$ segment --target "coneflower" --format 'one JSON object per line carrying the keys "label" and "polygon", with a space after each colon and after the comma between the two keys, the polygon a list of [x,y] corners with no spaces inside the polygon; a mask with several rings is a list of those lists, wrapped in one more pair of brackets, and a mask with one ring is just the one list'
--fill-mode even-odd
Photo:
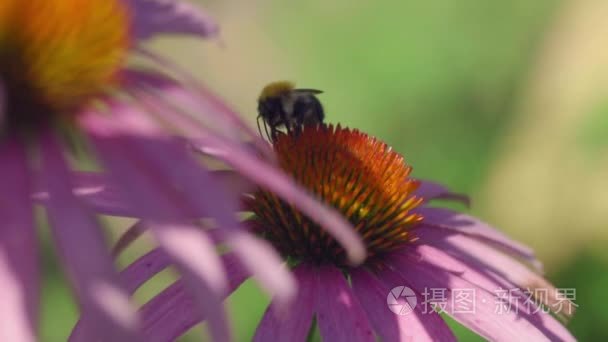
{"label": "coneflower", "polygon": [[[182,271],[200,307],[215,312],[212,333],[220,340],[229,336],[218,297],[225,292],[226,276],[208,238],[198,228],[187,223],[202,212],[227,231],[228,240],[236,250],[256,252],[266,263],[279,265],[280,259],[263,243],[247,237],[234,216],[239,202],[191,152],[182,141],[171,136],[177,131],[206,138],[205,148],[233,154],[256,155],[238,139],[255,135],[224,104],[168,61],[141,46],[142,41],[162,33],[189,34],[204,37],[216,36],[217,26],[213,21],[186,2],[153,0],[3,0],[0,4],[0,192],[0,341],[27,341],[36,339],[38,296],[38,261],[31,192],[45,205],[54,243],[69,276],[85,319],[83,325],[101,340],[134,340],[136,320],[128,305],[128,296],[120,285],[94,211],[74,193],[70,151],[75,142],[85,145],[139,218],[147,222],[158,242]],[[345,222],[301,192],[278,171],[277,182],[271,181],[266,184],[292,200],[303,203],[307,212],[326,211],[335,233],[361,258],[364,250]],[[264,284],[282,298],[292,293],[290,274],[278,267],[274,274],[262,274]],[[255,178],[260,167],[275,169],[260,158],[253,159],[241,169],[243,175]],[[146,67],[136,67],[126,62],[135,56],[146,63]]]}
{"label": "coneflower", "polygon": [[[298,282],[298,295],[288,308],[272,302],[258,326],[255,341],[305,341],[316,324],[324,341],[396,341],[453,341],[455,337],[438,311],[442,311],[481,336],[494,341],[567,341],[575,339],[550,311],[555,308],[560,296],[557,290],[540,275],[540,264],[531,250],[474,217],[447,209],[429,206],[430,201],[438,199],[465,200],[464,196],[453,194],[440,185],[412,179],[409,167],[401,156],[381,141],[357,130],[321,125],[304,129],[294,134],[278,134],[272,143],[281,168],[323,202],[339,211],[355,228],[365,245],[367,257],[361,265],[354,265],[347,260],[343,247],[293,204],[279,198],[270,189],[258,188],[245,197],[246,207],[253,215],[245,223],[254,233],[270,242],[282,255],[286,266],[292,270]],[[141,307],[146,336],[162,341],[175,339],[197,323],[209,318],[195,309],[190,295],[184,289],[181,279]],[[131,265],[120,275],[135,288],[171,262],[161,251],[154,250]],[[250,275],[231,252],[222,256],[229,274],[230,289],[235,290]],[[505,289],[511,291],[545,293],[545,296],[501,298],[498,294]],[[463,308],[458,292],[468,290],[469,307]],[[496,310],[496,304],[502,300],[512,310]],[[442,296],[425,296],[434,289],[441,290]],[[553,313],[565,317],[573,313],[563,311]],[[406,301],[416,297],[418,305]]]}

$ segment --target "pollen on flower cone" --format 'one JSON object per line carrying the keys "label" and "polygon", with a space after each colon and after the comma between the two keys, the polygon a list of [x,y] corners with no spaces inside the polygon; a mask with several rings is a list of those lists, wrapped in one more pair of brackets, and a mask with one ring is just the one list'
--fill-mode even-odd
{"label": "pollen on flower cone", "polygon": [[128,51],[130,23],[129,13],[124,3],[116,0],[1,0],[0,5],[0,74],[9,97],[18,92],[27,91],[31,97],[55,110],[60,110],[81,104],[84,100],[108,87],[117,77]]}

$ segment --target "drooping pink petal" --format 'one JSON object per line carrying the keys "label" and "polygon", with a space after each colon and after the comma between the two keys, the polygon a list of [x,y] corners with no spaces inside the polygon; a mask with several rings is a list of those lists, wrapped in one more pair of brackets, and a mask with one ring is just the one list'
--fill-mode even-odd
{"label": "drooping pink petal", "polygon": [[[415,246],[415,252],[422,256],[426,262],[458,274],[462,278],[491,292],[501,288],[515,290],[523,292],[525,288],[507,278],[502,278],[496,273],[492,274],[484,271],[487,269],[483,264],[478,262],[473,258],[455,258],[448,254],[446,250],[428,245]],[[572,340],[573,338],[565,327],[549,314],[542,311],[535,302],[525,302],[528,300],[522,292],[517,296],[512,296],[512,303],[516,308],[521,317],[531,322],[538,329],[552,340],[557,338],[561,340]],[[522,271],[523,265],[517,266],[517,262],[505,256],[499,260],[506,263],[502,265],[502,269],[509,270],[508,266],[513,267],[513,272]],[[487,249],[482,249],[478,246],[469,244],[466,246],[480,249],[488,254],[479,255],[485,260],[492,257],[497,258],[499,253],[495,252],[493,253]],[[555,290],[550,294],[554,300],[556,296],[555,289],[545,280],[537,276],[535,279],[539,279],[540,284],[548,284],[547,290]],[[529,271],[530,275],[535,273]],[[412,248],[409,245],[407,249]]]}
{"label": "drooping pink petal", "polygon": [[[163,249],[176,261],[176,265],[184,275],[185,282],[195,296],[197,305],[195,309],[204,312],[213,312],[210,328],[215,339],[221,341],[230,339],[230,331],[226,322],[225,310],[219,298],[223,295],[224,276],[217,260],[215,248],[205,237],[201,230],[191,226],[173,223],[167,224],[162,222],[180,222],[189,217],[195,217],[192,204],[179,195],[177,187],[184,189],[188,187],[189,179],[174,180],[174,174],[159,176],[156,163],[150,159],[149,150],[136,152],[132,149],[141,148],[145,138],[138,142],[138,137],[120,135],[121,133],[116,126],[106,122],[95,122],[96,125],[88,126],[95,146],[116,180],[127,190],[132,202],[137,203],[141,211],[140,217],[148,220],[147,225]],[[155,133],[157,128],[151,127],[151,133]],[[216,217],[222,213],[209,213]],[[168,159],[174,156],[164,154]],[[103,134],[111,134],[104,138]],[[182,242],[186,246],[179,246]],[[221,210],[230,210],[228,207]],[[133,119],[139,119],[136,115]],[[150,136],[150,142],[154,143]],[[145,126],[147,122],[141,123]],[[139,128],[136,123],[134,127]]]}
{"label": "drooping pink petal", "polygon": [[254,182],[280,196],[287,201],[297,206],[301,211],[319,224],[338,240],[346,250],[350,260],[355,264],[364,260],[366,252],[360,237],[342,215],[320,203],[309,195],[292,180],[277,168],[261,161],[250,153],[237,146],[209,137],[199,139],[195,145],[201,152],[215,156],[224,161]]}
{"label": "drooping pink petal", "polygon": [[186,332],[201,321],[204,316],[200,311],[196,300],[182,280],[178,280],[153,298],[152,300],[142,307],[140,313],[143,323],[143,332],[146,340],[156,342],[173,341]]}
{"label": "drooping pink petal", "polygon": [[[512,288],[517,287],[530,290],[541,289],[546,292],[546,298],[541,298],[546,301],[543,303],[549,307],[555,306],[558,300],[558,294],[556,288],[536,272],[509,256],[479,241],[461,234],[420,226],[422,227],[416,229],[417,244],[428,244],[437,248],[450,255],[476,267],[481,272],[486,273],[493,278],[504,283],[504,288]],[[570,315],[565,315],[565,319]]]}
{"label": "drooping pink petal", "polygon": [[125,0],[132,8],[133,21],[132,28],[135,39],[140,40],[148,39],[160,34],[190,34],[205,38],[209,38],[217,36],[219,28],[215,20],[202,10],[191,4],[186,1],[178,0]]}
{"label": "drooping pink petal", "polygon": [[284,307],[280,305],[278,307],[273,304],[269,306],[257,328],[256,333],[253,340],[257,342],[274,341],[284,341],[288,340],[299,341],[305,341],[310,330],[314,315],[315,303],[317,303],[319,292],[318,276],[317,271],[306,265],[300,265],[293,270],[298,286],[298,291],[296,297],[289,308]]}
{"label": "drooping pink petal", "polygon": [[[193,306],[187,313],[197,312],[197,317],[202,315],[211,317],[211,327],[215,340],[229,340],[229,335],[225,322],[225,314],[221,302],[225,296],[224,270],[220,264],[213,244],[206,239],[201,239],[204,235],[201,230],[196,227],[181,226],[176,225],[160,227],[155,224],[148,223],[147,225],[156,236],[162,249],[156,249],[137,260],[121,273],[121,279],[131,293],[153,276],[174,262],[181,266],[182,271],[185,275],[185,284],[194,295],[188,297],[186,302]],[[72,341],[87,341],[86,335],[83,335],[82,328],[78,325],[72,335]],[[182,280],[179,286],[181,292]]]}
{"label": "drooping pink petal", "polygon": [[[202,310],[215,310],[218,314],[213,316],[212,331],[217,339],[226,339],[229,334],[223,313],[223,307],[217,297],[221,296],[224,290],[224,275],[218,260],[214,247],[205,237],[201,230],[187,225],[175,224],[163,224],[158,222],[180,222],[185,217],[194,217],[188,204],[176,197],[175,190],[171,189],[165,177],[149,177],[158,173],[151,164],[146,165],[140,154],[135,154],[131,150],[137,142],[135,137],[113,136],[106,138],[94,135],[95,133],[118,134],[117,128],[105,122],[95,122],[96,126],[91,126],[92,139],[115,179],[128,192],[124,194],[131,197],[131,202],[138,204],[139,216],[152,221],[146,223],[162,247],[173,258],[180,269],[185,273],[187,284],[198,291],[192,291],[197,294],[198,307]],[[165,154],[169,159],[174,156]],[[148,169],[141,169],[142,164]]]}
{"label": "drooping pink petal", "polygon": [[164,250],[156,248],[141,257],[132,263],[120,273],[121,282],[131,295],[140,287],[157,274],[174,263]]}
{"label": "drooping pink petal", "polygon": [[[189,290],[184,285],[182,280],[179,280],[160,293],[143,306],[140,311],[143,323],[143,330],[147,341],[173,341],[197,324],[206,318],[197,307],[194,297]],[[223,263],[226,270],[229,282],[228,292],[231,293],[235,290],[250,276],[250,272],[245,269],[239,262],[237,257],[232,254],[227,254],[222,256]]]}
{"label": "drooping pink petal", "polygon": [[[37,341],[37,325],[39,290],[38,259],[36,235],[34,227],[32,205],[29,199],[30,186],[26,155],[23,146],[15,141],[6,139],[0,142],[0,190],[3,194],[0,200],[0,341]],[[0,98],[0,114],[2,111],[2,102]]]}
{"label": "drooping pink petal", "polygon": [[174,261],[183,275],[183,281],[193,295],[196,300],[194,304],[198,310],[208,318],[212,337],[217,341],[231,341],[231,335],[227,320],[227,316],[222,301],[227,289],[226,275],[214,245],[198,227],[174,224],[156,224],[150,223],[149,226],[159,244]]}
{"label": "drooping pink petal", "polygon": [[[268,243],[245,234],[241,226],[237,221],[234,213],[238,211],[238,201],[239,196],[223,189],[217,180],[205,170],[200,167],[180,142],[171,140],[143,138],[135,139],[125,135],[125,150],[130,146],[137,149],[140,158],[146,158],[155,170],[160,171],[175,184],[179,184],[182,193],[192,211],[196,213],[204,213],[206,217],[214,218],[218,226],[227,231],[227,238],[226,242],[254,272],[255,276],[262,286],[276,297],[280,301],[286,301],[294,294],[294,283],[289,273],[282,265],[282,261]],[[120,127],[126,126],[135,119],[144,127],[139,132],[162,137],[162,131],[151,122],[145,122],[146,118],[137,110],[131,107],[123,108],[117,103],[118,110],[114,111],[113,122],[121,125],[115,129],[120,131]],[[168,157],[172,158],[172,163],[165,162]],[[187,184],[180,184],[186,180]]]}
{"label": "drooping pink petal", "polygon": [[[260,137],[242,118],[237,112],[232,109],[220,98],[198,80],[193,77],[190,72],[185,71],[171,61],[145,49],[139,49],[142,54],[161,67],[180,77],[183,81],[178,82],[163,75],[146,71],[139,71],[131,70],[126,73],[127,89],[141,104],[177,126],[183,135],[194,138],[210,134],[217,134],[228,139],[241,141],[245,139],[251,139],[258,152],[271,160],[274,158],[269,144]],[[209,128],[214,128],[212,133]]]}
{"label": "drooping pink petal", "polygon": [[[114,178],[125,188],[134,187],[142,188],[147,179],[151,178],[157,183],[155,188],[164,189],[166,199],[158,198],[160,194],[144,203],[155,201],[154,207],[164,207],[162,211],[169,213],[166,218],[183,219],[185,213],[194,219],[203,216],[215,219],[218,225],[226,229],[236,229],[240,226],[234,215],[238,208],[238,197],[224,189],[218,181],[190,155],[183,142],[171,138],[165,135],[164,130],[138,109],[128,104],[112,103],[114,116],[109,120],[100,119],[94,116],[89,116],[83,120],[90,129],[90,134],[95,145],[100,150],[101,158],[105,160],[109,171],[114,174]],[[122,147],[122,156],[115,157],[110,152],[119,142]],[[144,174],[139,177],[133,172],[137,170]],[[137,184],[130,185],[136,178],[141,178]],[[150,188],[147,192],[151,194],[155,190]],[[140,217],[147,217],[140,212]],[[182,213],[176,212],[181,209]]]}
{"label": "drooping pink petal", "polygon": [[439,229],[453,230],[458,232],[487,242],[509,253],[525,260],[540,271],[542,271],[542,265],[535,255],[531,248],[510,238],[494,228],[474,217],[447,209],[442,208],[420,207],[412,211],[424,216],[423,223],[427,226]]}
{"label": "drooping pink petal", "polygon": [[126,144],[130,143],[130,140],[119,137],[91,137],[113,180],[120,185],[121,195],[125,197],[133,206],[136,216],[142,219],[164,222],[169,221],[181,221],[186,217],[198,218],[175,192],[170,183],[164,178],[158,175],[156,170],[139,159],[141,156],[126,148]]}
{"label": "drooping pink petal", "polygon": [[247,232],[240,230],[229,230],[227,234],[226,242],[233,252],[240,257],[241,262],[251,271],[256,282],[260,284],[262,288],[272,295],[277,305],[285,305],[292,300],[296,292],[297,283],[292,277],[287,267],[285,266],[283,261],[274,250],[272,245],[263,239],[258,238]]}
{"label": "drooping pink petal", "polygon": [[225,229],[241,229],[240,225],[236,218],[234,213],[238,211],[238,197],[222,187],[220,181],[197,163],[192,156],[187,153],[185,146],[176,141],[168,141],[161,139],[150,139],[131,137],[125,137],[124,142],[129,144],[133,151],[139,154],[141,162],[146,164],[154,172],[161,175],[167,182],[173,186],[173,190],[183,199],[184,207],[194,215],[199,213],[204,215],[194,217],[206,217],[215,219],[218,225]]}
{"label": "drooping pink petal", "polygon": [[319,284],[319,293],[317,297],[317,303],[315,311],[317,312],[317,321],[320,333],[324,341],[347,341],[351,342],[362,341],[375,341],[375,337],[365,312],[346,281],[343,274],[338,268],[331,266],[326,266],[318,268]]}
{"label": "drooping pink petal", "polygon": [[96,220],[73,195],[66,163],[62,155],[62,149],[54,137],[47,133],[42,136],[41,146],[42,164],[45,171],[42,175],[51,199],[47,207],[53,237],[77,294],[83,313],[88,319],[84,324],[88,329],[92,329],[99,338],[115,341],[131,341],[135,339],[136,317],[129,309],[129,296],[120,288],[117,275],[114,270],[111,258],[104,243],[104,237]]}
{"label": "drooping pink petal", "polygon": [[[108,175],[103,172],[92,172],[78,171],[71,174],[72,183],[74,184],[74,195],[80,200],[86,203],[89,208],[99,214],[124,217],[137,217],[137,211],[115,183]],[[217,170],[209,172],[214,178],[226,188],[228,192],[235,194],[240,194],[249,192],[254,188],[253,184],[234,172],[229,170]],[[48,191],[42,187],[39,186],[32,191],[32,199],[37,203],[44,205],[49,201]],[[206,213],[199,213],[199,217],[204,217]]]}
{"label": "drooping pink petal", "polygon": [[[512,303],[518,310],[498,310],[498,298],[495,291],[500,290],[500,284],[469,266],[430,246],[418,246],[411,248],[409,246],[398,252],[392,254],[388,260],[394,269],[413,286],[416,291],[423,293],[429,289],[448,289],[444,292],[445,300],[439,299],[446,309],[446,313],[462,324],[484,337],[491,340],[557,340],[570,341],[574,340],[568,331],[556,321],[552,323],[541,317],[543,313],[532,314],[516,299]],[[473,291],[475,300],[469,303],[466,310],[459,308],[457,294],[459,289],[469,289]]]}
{"label": "drooping pink petal", "polygon": [[[144,255],[132,263],[120,273],[120,280],[130,295],[133,295],[137,289],[157,274],[172,264],[172,261],[163,250],[157,248]],[[69,342],[90,341],[94,339],[94,338],[88,334],[82,323],[83,319],[81,318],[77,323],[72,332],[69,338]]]}
{"label": "drooping pink petal", "polygon": [[[125,199],[121,191],[113,181],[105,174],[101,172],[73,172],[71,175],[74,195],[80,200],[84,202],[93,211],[99,214],[115,216],[134,217],[135,210],[127,199]],[[33,191],[32,199],[39,204],[46,205],[50,200],[48,192],[43,186]]]}
{"label": "drooping pink petal", "polygon": [[[188,214],[180,207],[184,204],[176,198],[174,194],[167,189],[166,180],[161,177],[157,176],[154,169],[138,160],[138,156],[124,145],[131,142],[119,136],[111,136],[112,133],[108,132],[108,136],[98,135],[99,132],[91,132],[90,137],[104,164],[108,168],[108,172],[114,182],[119,185],[121,193],[132,205],[137,217],[144,219],[166,221],[174,220],[178,221],[183,219]],[[105,122],[94,122],[95,128],[104,129]]]}
{"label": "drooping pink petal", "polygon": [[[160,198],[165,204],[153,203],[154,207],[162,207],[166,211],[180,202],[180,198],[175,198],[176,194],[183,198],[182,205],[186,214],[193,218],[203,216],[215,219],[218,226],[227,231],[227,244],[246,260],[249,266],[258,270],[255,275],[264,287],[274,295],[287,300],[293,293],[293,281],[285,268],[281,267],[282,261],[270,246],[261,240],[249,238],[243,234],[242,228],[235,215],[238,210],[238,196],[222,188],[221,184],[195,161],[183,144],[163,136],[161,129],[150,122],[135,108],[128,107],[124,108],[118,103],[112,121],[106,128],[118,133],[133,120],[138,120],[138,133],[145,136],[137,137],[125,135],[117,137],[104,143],[117,144],[115,140],[122,140],[123,155],[130,153],[130,161],[149,166],[156,174],[160,173],[171,182],[173,188],[168,195],[173,195],[173,201]],[[150,193],[152,188],[162,186],[162,179],[158,179],[157,184],[150,184],[144,191]],[[130,174],[129,178],[136,178],[135,182],[143,183],[143,176]],[[141,185],[128,181],[123,186],[136,186],[140,189]],[[258,258],[255,263],[250,262],[251,254],[255,254]],[[179,219],[180,213],[172,213],[174,219]],[[97,146],[104,144],[101,139],[96,139]],[[161,193],[149,196],[163,197]],[[171,158],[172,162],[167,164],[167,158]],[[109,167],[117,163],[111,162]],[[135,172],[132,167],[130,173]],[[146,200],[152,201],[153,197]]]}
{"label": "drooping pink petal", "polygon": [[[121,254],[129,246],[149,229],[146,226],[142,221],[138,221],[138,222],[129,227],[119,238],[112,250],[112,255],[115,257]],[[205,234],[210,238],[214,245],[221,245],[225,244],[229,237],[235,239],[235,235],[230,234],[225,230],[220,228],[204,229]],[[237,243],[234,245],[242,245],[244,251],[250,246],[245,239],[244,243]],[[264,245],[258,241],[253,248],[257,248]],[[237,230],[233,232],[241,232]]]}
{"label": "drooping pink petal", "polygon": [[[423,313],[420,305],[416,306],[412,312],[403,315],[399,315],[389,310],[387,303],[387,297],[393,288],[399,286],[405,286],[405,283],[389,270],[384,272],[382,281],[376,276],[363,269],[358,269],[351,273],[351,280],[354,292],[364,309],[378,336],[384,341],[456,341],[456,338],[441,317],[436,312]],[[417,294],[418,300],[422,299]]]}
{"label": "drooping pink petal", "polygon": [[414,191],[413,195],[424,198],[425,202],[437,199],[456,201],[465,204],[467,207],[470,206],[470,198],[466,195],[452,192],[445,186],[438,183],[433,182],[425,180],[417,180],[420,182],[418,188]]}
{"label": "drooping pink petal", "polygon": [[238,211],[237,197],[219,187],[217,182],[186,155],[185,150],[163,143],[159,144],[152,141],[141,146],[142,153],[149,152],[149,156],[173,156],[178,159],[168,165],[162,157],[155,159],[155,168],[162,169],[175,182],[187,179],[189,184],[183,189],[185,195],[195,208],[196,212],[206,212],[205,216],[216,219],[218,226],[225,230],[227,235],[226,243],[232,250],[240,256],[248,268],[254,272],[254,276],[267,291],[275,296],[276,300],[287,301],[294,293],[294,283],[287,269],[281,266],[283,262],[273,249],[271,245],[246,233],[237,221],[234,213]]}
{"label": "drooping pink petal", "polygon": [[127,229],[119,238],[112,248],[112,257],[116,258],[135,241],[142,235],[145,233],[146,229],[145,225],[142,221],[138,221]]}
{"label": "drooping pink petal", "polygon": [[276,300],[286,301],[293,295],[295,285],[287,269],[282,266],[282,261],[270,244],[262,240],[255,238],[241,228],[234,214],[237,210],[236,197],[217,186],[217,182],[209,176],[206,177],[206,171],[202,170],[192,161],[188,164],[185,153],[176,148],[169,148],[164,144],[156,144],[150,142],[141,147],[150,150],[148,155],[170,155],[185,160],[181,163],[186,165],[181,169],[179,160],[169,165],[160,157],[154,165],[159,169],[163,169],[176,182],[187,179],[189,184],[183,189],[190,202],[196,205],[195,212],[204,212],[206,217],[215,218],[219,227],[226,231],[226,243],[232,250],[240,256],[248,268],[254,272],[254,276],[267,291],[275,296]]}

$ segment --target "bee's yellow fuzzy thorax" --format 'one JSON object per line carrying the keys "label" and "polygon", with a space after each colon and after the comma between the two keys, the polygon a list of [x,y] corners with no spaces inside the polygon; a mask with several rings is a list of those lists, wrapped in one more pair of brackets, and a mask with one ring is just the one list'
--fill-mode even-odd
{"label": "bee's yellow fuzzy thorax", "polygon": [[269,98],[278,96],[281,94],[287,93],[291,91],[295,88],[295,83],[288,81],[278,81],[269,84],[264,87],[259,97],[259,100],[263,100]]}
{"label": "bee's yellow fuzzy thorax", "polygon": [[6,88],[13,88],[14,93],[24,88],[39,100],[55,110],[61,110],[78,105],[115,82],[129,50],[130,40],[130,15],[125,2],[117,0],[0,0],[0,75]]}

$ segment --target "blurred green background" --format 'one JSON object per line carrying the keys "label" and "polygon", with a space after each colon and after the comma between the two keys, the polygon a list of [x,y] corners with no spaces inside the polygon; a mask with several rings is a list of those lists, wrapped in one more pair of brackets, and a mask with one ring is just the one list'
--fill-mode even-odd
{"label": "blurred green background", "polygon": [[[432,179],[473,196],[472,212],[534,247],[546,265],[547,275],[559,288],[577,288],[578,313],[568,326],[581,341],[608,340],[608,313],[601,305],[608,302],[608,176],[608,6],[608,2],[592,0],[522,0],[500,1],[476,0],[361,0],[263,1],[199,1],[222,25],[222,40],[202,44],[196,40],[168,38],[152,42],[154,48],[170,56],[195,73],[254,125],[257,92],[268,82],[281,79],[295,80],[299,86],[322,89],[328,121],[362,129],[387,141],[411,163],[416,177]],[[64,341],[76,318],[76,309],[49,249],[46,257],[42,338],[46,341]],[[269,300],[249,281],[229,301],[238,341],[249,340]],[[154,284],[143,290],[140,300],[161,288],[172,277],[166,273]],[[473,334],[457,327],[458,335],[463,341],[480,340]],[[110,221],[116,232],[124,228],[127,222]],[[136,257],[129,254],[122,262]]]}

